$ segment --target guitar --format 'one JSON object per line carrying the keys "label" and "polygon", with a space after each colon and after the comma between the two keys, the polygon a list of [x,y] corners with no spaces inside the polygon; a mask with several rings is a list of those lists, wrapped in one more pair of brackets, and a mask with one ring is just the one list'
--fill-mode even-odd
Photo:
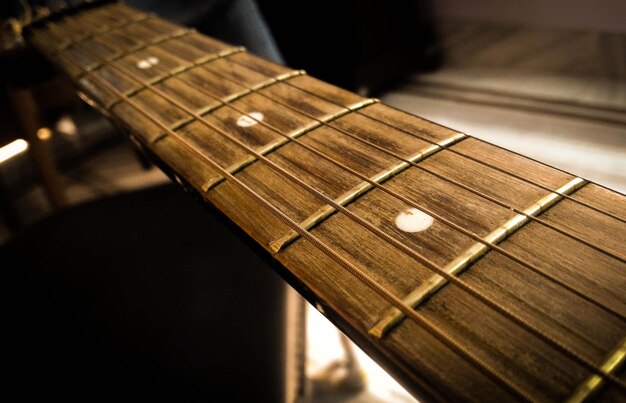
{"label": "guitar", "polygon": [[610,189],[442,126],[314,79],[303,72],[271,63],[232,46],[117,3],[96,3],[36,20],[24,32],[29,41],[74,80],[81,97],[123,128],[134,145],[155,161],[176,182],[197,199],[220,212],[276,261],[276,270],[311,303],[389,371],[417,397],[424,400],[523,401],[567,400],[575,402],[596,398],[602,401],[626,400],[626,375],[621,370],[626,350],[626,198]]}

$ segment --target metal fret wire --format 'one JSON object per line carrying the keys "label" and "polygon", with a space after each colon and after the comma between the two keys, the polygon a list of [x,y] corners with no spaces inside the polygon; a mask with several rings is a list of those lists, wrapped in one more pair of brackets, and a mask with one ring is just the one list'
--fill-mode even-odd
{"label": "metal fret wire", "polygon": [[[602,214],[622,222],[626,224],[626,218],[617,215],[578,199],[573,196],[559,193],[554,189],[533,180],[514,173],[492,164],[488,163],[470,155],[454,149],[449,148],[448,151],[515,178],[543,189],[567,199]],[[377,122],[421,140],[434,145],[437,143],[431,140],[418,135],[410,131],[372,116],[363,113],[359,111],[355,111],[355,113],[368,119]],[[491,143],[489,145],[533,161],[568,175],[573,175],[556,167],[547,164],[516,152]],[[320,98],[329,102],[334,103],[332,100],[308,90],[286,82],[287,85]],[[580,177],[587,182],[611,192],[617,193],[625,197],[626,195],[590,180]],[[459,132],[455,130],[422,117],[417,117],[421,120],[437,125],[455,132]],[[415,128],[416,131],[426,134],[432,134],[423,129]],[[402,113],[407,113],[390,105],[385,105]],[[477,140],[474,136],[464,133],[466,135]],[[243,65],[234,61],[232,62],[236,64]]]}
{"label": "metal fret wire", "polygon": [[[567,290],[580,298],[621,319],[626,321],[626,316],[621,313],[568,284],[497,245],[487,241],[475,234],[451,222],[437,214],[416,204],[416,203],[370,179],[328,156],[315,148],[303,143],[298,139],[293,139],[268,123],[250,116],[253,120],[275,132],[289,141],[297,144],[350,173],[369,183],[396,198],[412,206],[420,209],[432,215],[447,225],[508,257],[516,262]],[[416,164],[394,153],[382,148],[387,153],[407,163],[463,188],[529,218],[536,218],[519,210],[471,188]],[[290,105],[274,99],[247,86],[242,83],[236,82],[248,90],[272,101],[285,106],[294,111],[305,115],[329,127],[378,149],[381,147],[329,124],[303,111],[298,110]],[[190,82],[177,74],[168,73],[165,69],[159,67],[159,72],[165,74],[194,88],[225,106],[245,115],[248,113],[231,104],[222,101],[214,94]],[[204,65],[204,69],[214,74],[233,82],[235,81],[230,78],[211,69],[209,65]],[[180,61],[184,61],[176,56],[171,56]],[[550,223],[545,223],[546,226],[551,227]],[[563,232],[558,227],[557,232]],[[541,219],[538,223],[544,223]]]}
{"label": "metal fret wire", "polygon": [[[192,29],[186,30],[182,30],[158,39],[141,44],[128,47],[124,45],[117,55],[113,56],[109,59],[101,58],[107,63],[121,59],[133,53],[141,51],[148,47],[157,45],[163,42],[166,42],[170,40],[177,39],[184,36],[189,35],[196,31]],[[79,40],[77,43],[73,43],[66,47],[53,47],[53,53],[58,53],[64,51],[66,51],[73,46],[78,45],[85,46]],[[92,67],[88,66],[79,76],[75,77],[75,80],[78,80],[83,77],[87,74],[84,71],[89,71],[96,70],[102,66],[102,64],[97,64]],[[47,26],[60,32],[64,32],[57,26]],[[110,32],[109,30],[104,33]],[[189,68],[195,67],[194,65]]]}
{"label": "metal fret wire", "polygon": [[[402,302],[402,300],[372,279],[365,271],[349,261],[308,231],[301,227],[278,208],[210,158],[178,133],[172,130],[164,123],[143,108],[134,101],[105,80],[85,69],[70,54],[70,56],[79,67],[84,70],[86,75],[93,77],[118,96],[124,99],[132,107],[171,135],[174,139],[200,158],[208,163],[221,174],[262,205],[279,219],[314,245],[339,265],[386,301],[403,312],[408,317],[421,326],[434,337],[471,363],[497,383],[520,398],[527,401],[536,401],[536,399],[460,343],[456,339],[433,324],[421,314]],[[40,33],[33,31],[33,33],[48,42]]]}
{"label": "metal fret wire", "polygon": [[[615,259],[626,263],[626,257],[615,254],[576,235],[534,216],[528,214],[504,202],[461,183],[429,169],[407,159],[398,154],[384,148],[378,145],[349,132],[338,126],[336,122],[325,122],[314,116],[304,111],[301,111],[286,103],[272,98],[266,94],[258,92],[258,90],[252,89],[222,74],[217,72],[207,65],[204,68],[212,73],[230,81],[236,83],[265,98],[317,121],[335,131],[339,132],[364,144],[366,144],[410,165],[448,182],[460,187],[483,198],[526,217],[527,218],[586,245],[594,249]],[[489,246],[491,245],[475,235],[466,234]],[[294,88],[299,89],[301,88],[285,81],[285,84],[292,86]],[[332,102],[335,105],[347,109],[345,106]],[[194,88],[202,92],[206,91],[196,86]],[[553,191],[551,193],[563,196],[563,194]],[[326,101],[327,99],[318,95],[317,97]],[[259,123],[264,123],[252,117],[250,117]],[[447,146],[441,150],[451,150]],[[314,94],[313,92],[305,91],[308,93]]]}
{"label": "metal fret wire", "polygon": [[422,262],[432,270],[474,297],[497,312],[509,319],[544,341],[590,370],[607,379],[626,391],[626,384],[614,376],[603,371],[589,360],[557,340],[553,338],[488,297],[479,292],[459,278],[450,275],[435,264],[414,251],[403,243],[382,231],[335,202],[323,193],[298,178],[283,168],[277,165],[245,144],[218,128],[208,121],[148,83],[137,77],[123,66],[108,64],[123,72],[128,76],[163,97],[195,117],[201,122],[219,132],[243,149],[256,156],[259,160],[263,161],[275,170],[290,178],[294,182],[323,199],[329,204],[359,223],[371,232],[386,240],[407,254]]}
{"label": "metal fret wire", "polygon": [[[96,31],[92,31],[88,33],[84,36],[80,38],[75,41],[71,41],[64,45],[59,48],[60,50],[64,50],[79,43],[82,43],[99,35],[101,35],[111,31],[111,30],[124,28],[134,24],[135,23],[143,21],[151,17],[147,14],[140,14],[141,18],[125,20],[116,25],[108,25],[104,30]],[[66,19],[66,21],[74,23],[74,20]]]}
{"label": "metal fret wire", "polygon": [[[583,201],[569,195],[561,194],[550,188],[531,179],[521,176],[492,164],[487,163],[472,156],[453,149],[447,149],[451,152],[498,171],[541,188],[555,194],[559,194],[562,197],[600,213],[622,222],[626,223],[626,218],[624,218]],[[383,124],[417,138],[435,145],[436,143],[431,140],[421,137],[412,132],[384,121],[375,117],[364,114],[358,111],[354,112],[369,119]],[[523,155],[511,150],[505,149],[497,145],[489,143],[493,146],[520,156],[559,171],[568,175],[572,174],[559,168],[551,166],[545,163]],[[581,178],[588,182],[609,191],[614,192],[626,197],[626,195],[590,180],[585,178]],[[300,90],[311,94],[329,102],[333,101],[302,88],[286,83],[288,85]],[[419,119],[436,124],[442,127],[455,131],[438,123],[433,122],[420,116]],[[416,128],[415,130],[426,134],[430,134],[425,130]],[[404,113],[405,112],[387,104],[386,106]],[[475,138],[475,137],[465,134],[469,137]]]}
{"label": "metal fret wire", "polygon": [[[398,154],[388,150],[378,145],[353,134],[338,126],[336,122],[322,122],[324,125],[360,142],[366,144],[408,164],[443,180],[449,182],[496,204],[502,207],[509,209],[561,234],[584,244],[599,252],[609,256],[626,264],[626,257],[607,250],[568,231],[567,229],[561,228],[542,219],[525,213],[521,210],[510,205],[504,202],[461,183],[444,175],[422,166],[418,163],[410,161]],[[268,96],[256,91],[252,91],[258,94],[277,103],[296,111],[296,109],[281,101],[275,100]],[[204,67],[215,74],[229,80],[234,81],[222,74],[215,72],[209,66]],[[298,111],[311,118],[319,121],[319,119],[303,111]],[[285,84],[297,89],[301,88],[290,83]],[[566,195],[551,190],[551,193],[558,194],[562,197]],[[328,99],[317,95],[317,97],[326,101]],[[346,107],[334,102],[331,103],[341,107]],[[308,93],[315,94],[310,91],[303,91]],[[452,150],[448,147],[443,148],[447,150]],[[360,115],[367,116],[362,113]]]}
{"label": "metal fret wire", "polygon": [[[626,263],[626,257],[607,251],[601,247],[583,239],[578,236],[536,217],[528,215],[522,211],[511,206],[492,197],[421,166],[366,140],[362,139],[357,136],[353,136],[331,123],[321,121],[317,118],[309,115],[302,111],[297,111],[308,116],[333,129],[341,132],[355,139],[378,149],[415,167],[456,185],[464,189],[511,210],[558,232],[576,240],[600,252]],[[539,187],[552,193],[556,194],[601,213],[623,222],[626,223],[626,219],[622,218],[581,201],[572,197],[572,196],[559,193],[553,189],[517,175],[498,167],[496,167],[452,149],[444,147],[449,151],[467,158],[521,180]],[[367,118],[373,120],[427,142],[436,145],[432,140],[425,139],[414,134],[378,119],[362,113],[358,111],[353,111]],[[310,91],[287,82],[285,84],[302,91],[340,107],[346,108],[332,100]],[[295,110],[290,105],[282,103],[256,91],[257,90],[250,90],[273,101]],[[212,70],[207,66],[211,72],[228,80],[235,82],[234,80]],[[234,61],[230,61],[233,63],[248,68],[248,67]],[[585,179],[585,181],[600,186],[594,182]],[[236,82],[240,85],[249,90],[244,84]],[[186,83],[197,89],[201,89],[192,84]],[[420,118],[426,121],[431,122],[426,119]],[[183,60],[175,56],[172,57]],[[569,175],[569,173],[559,170]],[[623,319],[626,317],[619,315]],[[261,74],[263,72],[255,71]],[[479,242],[485,242],[479,239]]]}
{"label": "metal fret wire", "polygon": [[[507,151],[511,153],[533,161],[545,166],[549,167],[560,172],[568,175],[572,175],[571,173],[559,168],[533,158],[524,155],[512,150],[509,150],[503,147],[496,144],[488,143],[491,145],[504,151]],[[611,192],[616,193],[622,196],[626,197],[626,194],[619,191],[615,190],[586,178],[581,178],[588,182]],[[430,123],[435,124],[448,129],[452,130],[451,128],[422,117],[420,119]],[[390,105],[386,105],[399,112],[406,113],[406,112],[401,110],[396,107]],[[612,213],[603,211],[600,208],[599,211],[609,215]],[[617,217],[616,219],[618,219],[622,221],[626,221],[626,218],[621,218]],[[579,201],[583,204],[585,202]],[[474,137],[469,135],[467,136]]]}

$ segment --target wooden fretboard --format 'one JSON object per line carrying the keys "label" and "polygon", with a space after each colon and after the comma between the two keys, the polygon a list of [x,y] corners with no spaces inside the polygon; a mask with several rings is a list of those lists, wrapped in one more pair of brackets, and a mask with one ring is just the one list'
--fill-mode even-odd
{"label": "wooden fretboard", "polygon": [[390,371],[415,395],[426,400],[506,401],[511,400],[626,400],[626,376],[620,368],[626,352],[626,197],[611,190],[453,130],[321,82],[303,73],[257,58],[239,47],[231,46],[117,3],[84,8],[34,23],[26,32],[29,40],[72,78],[83,98],[126,130],[135,146],[153,158],[179,184],[202,201],[221,212],[276,260],[279,272],[314,305]]}

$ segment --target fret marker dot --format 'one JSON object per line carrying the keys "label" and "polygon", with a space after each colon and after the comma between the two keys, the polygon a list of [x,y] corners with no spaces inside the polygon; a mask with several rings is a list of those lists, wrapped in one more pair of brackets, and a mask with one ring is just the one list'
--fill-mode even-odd
{"label": "fret marker dot", "polygon": [[426,230],[433,224],[434,220],[431,216],[415,208],[409,208],[396,215],[395,222],[396,227],[402,231],[411,233],[420,232]]}
{"label": "fret marker dot", "polygon": [[245,115],[240,116],[237,120],[237,125],[241,127],[248,127],[256,125],[258,122],[263,120],[264,116],[261,112],[252,112],[252,113]]}
{"label": "fret marker dot", "polygon": [[141,69],[146,69],[151,67],[159,63],[159,59],[157,57],[151,56],[137,62],[137,67]]}

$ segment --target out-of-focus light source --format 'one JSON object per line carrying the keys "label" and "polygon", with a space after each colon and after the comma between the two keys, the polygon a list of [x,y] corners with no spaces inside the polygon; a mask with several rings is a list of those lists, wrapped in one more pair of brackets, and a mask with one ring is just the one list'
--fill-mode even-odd
{"label": "out-of-focus light source", "polygon": [[37,130],[37,136],[40,140],[45,141],[49,140],[52,136],[52,132],[49,128],[45,127],[43,127]]}
{"label": "out-of-focus light source", "polygon": [[27,150],[28,148],[28,143],[22,139],[18,139],[0,148],[0,164]]}
{"label": "out-of-focus light source", "polygon": [[65,115],[59,119],[56,125],[56,129],[57,131],[67,135],[74,136],[77,132],[77,128],[75,123],[71,116]]}

